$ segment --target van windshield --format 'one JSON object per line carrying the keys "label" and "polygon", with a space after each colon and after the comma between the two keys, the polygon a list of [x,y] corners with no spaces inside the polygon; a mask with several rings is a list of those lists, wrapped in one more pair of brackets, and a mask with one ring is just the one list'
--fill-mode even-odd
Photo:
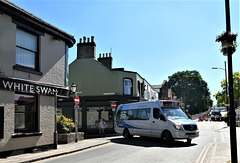
{"label": "van windshield", "polygon": [[212,112],[212,115],[220,115],[220,112]]}
{"label": "van windshield", "polygon": [[169,118],[167,119],[188,119],[188,118],[183,111],[179,108],[175,108],[163,107],[162,109],[164,114]]}

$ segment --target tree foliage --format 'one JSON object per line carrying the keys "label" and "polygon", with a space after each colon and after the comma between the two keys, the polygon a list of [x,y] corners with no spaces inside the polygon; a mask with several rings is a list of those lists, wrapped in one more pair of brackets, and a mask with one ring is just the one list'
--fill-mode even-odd
{"label": "tree foliage", "polygon": [[[233,75],[233,85],[234,101],[234,108],[238,107],[237,106],[237,100],[240,94],[240,73],[238,72],[234,72]],[[226,103],[227,105],[226,91],[226,81],[225,79],[221,81],[221,86],[223,90],[222,91],[218,91],[214,96],[216,98],[217,102],[217,106],[225,106]],[[227,87],[229,88],[229,86],[227,82]],[[228,94],[227,97],[229,98],[229,94]],[[228,93],[229,93],[229,91],[228,89]],[[228,104],[229,102],[229,101],[228,99]]]}
{"label": "tree foliage", "polygon": [[168,77],[169,81],[168,82],[171,89],[175,94],[178,98],[182,99],[183,104],[184,103],[183,107],[188,110],[189,114],[194,114],[202,112],[208,110],[208,108],[212,106],[213,102],[210,97],[210,94],[209,89],[207,84],[202,78],[199,72],[195,70],[193,71],[184,71],[175,73],[171,76]]}

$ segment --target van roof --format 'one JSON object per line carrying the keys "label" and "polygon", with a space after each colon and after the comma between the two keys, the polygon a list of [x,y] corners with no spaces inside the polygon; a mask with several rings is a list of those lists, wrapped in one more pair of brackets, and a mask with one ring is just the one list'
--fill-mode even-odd
{"label": "van roof", "polygon": [[212,110],[212,112],[220,112],[220,110]]}

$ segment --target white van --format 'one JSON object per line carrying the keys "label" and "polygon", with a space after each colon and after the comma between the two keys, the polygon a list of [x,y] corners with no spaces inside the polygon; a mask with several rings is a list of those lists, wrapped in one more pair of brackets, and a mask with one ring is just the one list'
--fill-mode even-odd
{"label": "white van", "polygon": [[199,136],[199,131],[196,123],[189,119],[181,109],[178,101],[162,100],[158,100],[160,101],[155,101],[141,102],[119,105],[116,112],[115,121],[115,125],[114,125],[116,133],[121,134],[126,138],[130,138],[134,135],[137,135],[145,137],[152,137],[161,138],[165,142],[169,142],[175,139],[187,139],[187,143],[191,145],[191,140]]}

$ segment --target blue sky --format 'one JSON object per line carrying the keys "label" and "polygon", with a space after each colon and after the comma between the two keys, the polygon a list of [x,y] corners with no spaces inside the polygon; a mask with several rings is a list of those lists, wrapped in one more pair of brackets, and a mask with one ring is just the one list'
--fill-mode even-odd
{"label": "blue sky", "polygon": [[[228,59],[220,53],[220,43],[215,42],[216,36],[226,30],[225,5],[225,0],[155,0],[151,1],[145,0],[138,1],[138,0],[70,0],[9,0],[18,6],[74,36],[77,42],[70,50],[69,64],[76,59],[77,51],[76,45],[83,36],[89,37],[94,35],[96,44],[96,58],[101,53],[108,53],[112,51],[113,63],[113,68],[125,68],[125,70],[133,71],[137,72],[148,81],[152,85],[162,84],[163,80],[167,80],[169,76],[179,71],[194,70],[199,71],[202,77],[207,83],[212,95],[221,90],[220,82],[225,78],[223,70],[213,70],[212,67],[219,67],[224,68],[224,61]],[[230,0],[231,22],[231,29],[233,33],[239,33],[239,0]],[[239,46],[233,57],[233,71],[240,71],[240,53]],[[216,102],[212,96],[215,105]],[[238,37],[237,41],[240,42]]]}

